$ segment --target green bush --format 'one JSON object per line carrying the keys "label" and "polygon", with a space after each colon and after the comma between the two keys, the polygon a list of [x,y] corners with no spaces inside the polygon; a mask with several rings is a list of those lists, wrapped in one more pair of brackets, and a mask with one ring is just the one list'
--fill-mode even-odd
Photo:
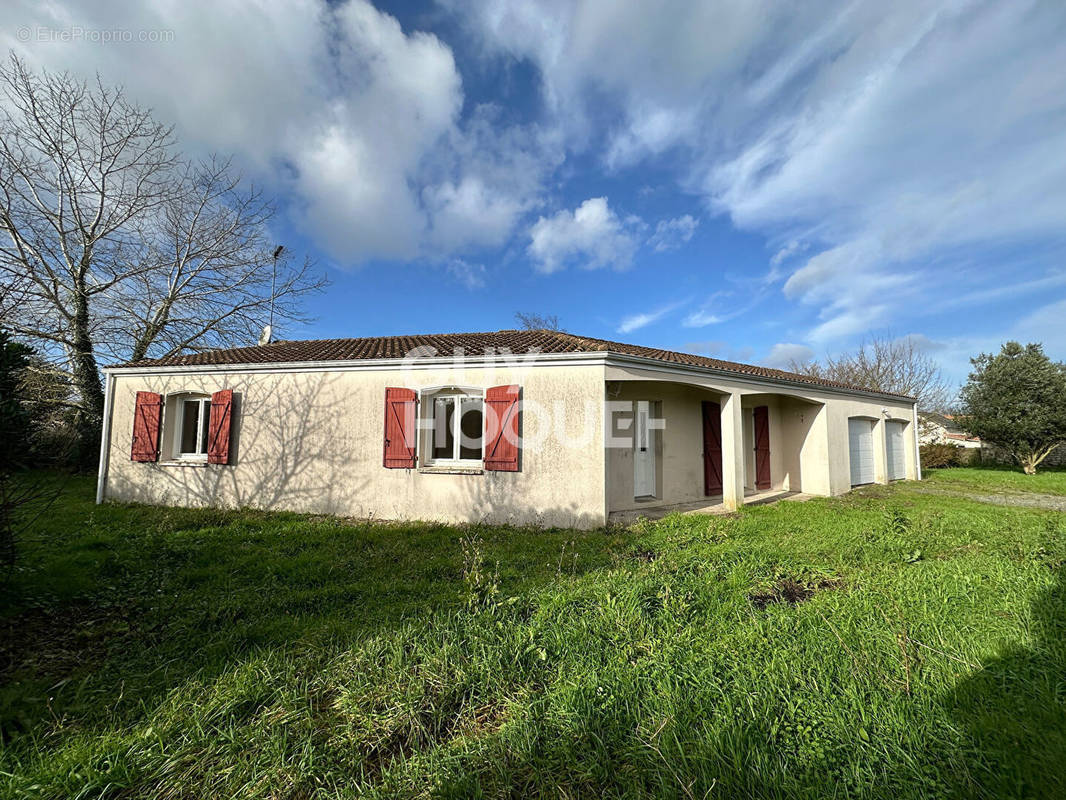
{"label": "green bush", "polygon": [[961,466],[964,462],[962,446],[946,443],[935,443],[920,446],[920,460],[922,468],[940,468]]}

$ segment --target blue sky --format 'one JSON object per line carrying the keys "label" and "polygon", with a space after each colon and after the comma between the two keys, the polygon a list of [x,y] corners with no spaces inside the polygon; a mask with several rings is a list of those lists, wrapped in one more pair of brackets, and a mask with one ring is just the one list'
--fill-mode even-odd
{"label": "blue sky", "polygon": [[916,337],[957,381],[965,376],[968,356],[1011,338],[1043,341],[1051,355],[1066,359],[1066,10],[1062,2],[817,2],[639,3],[494,0],[482,3],[283,2],[86,4],[57,0],[51,4],[8,2],[0,13],[2,43],[37,66],[102,76],[174,124],[185,152],[230,152],[248,176],[274,193],[282,209],[273,234],[293,252],[313,255],[334,283],[310,304],[316,323],[280,333],[288,339],[513,328],[516,310],[555,314],[573,332],[780,366],[791,357],[842,351],[871,333]]}

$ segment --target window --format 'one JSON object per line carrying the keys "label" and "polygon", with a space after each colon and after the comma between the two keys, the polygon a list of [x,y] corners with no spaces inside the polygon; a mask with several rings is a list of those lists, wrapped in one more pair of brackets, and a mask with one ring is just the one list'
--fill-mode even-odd
{"label": "window", "polygon": [[211,401],[209,397],[184,396],[178,398],[176,406],[176,418],[174,446],[174,458],[188,460],[207,460]]}
{"label": "window", "polygon": [[421,424],[422,432],[422,463],[431,466],[457,466],[482,468],[483,464],[483,416],[484,400],[479,390],[442,389],[423,393],[421,406],[422,412]]}

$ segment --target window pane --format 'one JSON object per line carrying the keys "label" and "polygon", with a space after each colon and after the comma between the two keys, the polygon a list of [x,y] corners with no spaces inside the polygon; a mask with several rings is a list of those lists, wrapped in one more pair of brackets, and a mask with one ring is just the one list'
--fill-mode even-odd
{"label": "window pane", "polygon": [[183,409],[180,448],[180,454],[195,454],[197,450],[197,441],[199,430],[199,420],[200,402],[196,400],[185,400],[182,404]]}
{"label": "window pane", "polygon": [[454,455],[454,430],[453,426],[454,398],[437,398],[434,402],[434,419],[432,459],[452,459]]}
{"label": "window pane", "polygon": [[460,442],[460,458],[481,460],[482,456],[483,416],[483,401],[479,398],[462,398],[460,405],[461,410],[460,427],[461,431]]}
{"label": "window pane", "polygon": [[201,428],[202,428],[200,453],[208,453],[208,448],[210,409],[210,400],[202,401],[201,412]]}

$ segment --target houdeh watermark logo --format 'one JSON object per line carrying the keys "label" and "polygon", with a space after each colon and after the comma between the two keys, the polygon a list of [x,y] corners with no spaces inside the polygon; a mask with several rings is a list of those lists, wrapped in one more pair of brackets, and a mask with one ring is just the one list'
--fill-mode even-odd
{"label": "houdeh watermark logo", "polygon": [[70,43],[111,44],[133,44],[137,43],[160,44],[172,43],[176,37],[175,31],[171,29],[156,29],[92,28],[76,25],[59,28],[43,26],[22,26],[17,29],[16,34],[18,41],[25,43]]}
{"label": "houdeh watermark logo", "polygon": [[[552,359],[552,355],[533,348],[517,355],[506,348],[489,348],[472,355],[462,348],[455,348],[449,358],[434,346],[420,346],[409,351],[402,360],[403,385],[415,391],[421,406],[414,425],[416,436],[427,437],[434,447],[444,445],[453,434],[462,449],[480,447],[482,426],[478,418],[466,426],[461,418],[470,415],[479,418],[484,414],[484,429],[490,439],[497,431],[510,442],[524,449],[536,449],[551,441],[568,449],[583,449],[593,443],[599,433],[606,448],[628,450],[641,445],[648,446],[654,431],[665,430],[665,420],[657,413],[657,404],[644,400],[612,398],[609,394],[594,398],[556,397],[549,404],[529,397],[523,388],[518,405],[521,415],[521,430],[507,426],[492,406],[478,402],[485,387],[501,384],[526,386],[534,367]],[[438,398],[448,413],[437,413]],[[460,400],[465,393],[473,402]]]}

